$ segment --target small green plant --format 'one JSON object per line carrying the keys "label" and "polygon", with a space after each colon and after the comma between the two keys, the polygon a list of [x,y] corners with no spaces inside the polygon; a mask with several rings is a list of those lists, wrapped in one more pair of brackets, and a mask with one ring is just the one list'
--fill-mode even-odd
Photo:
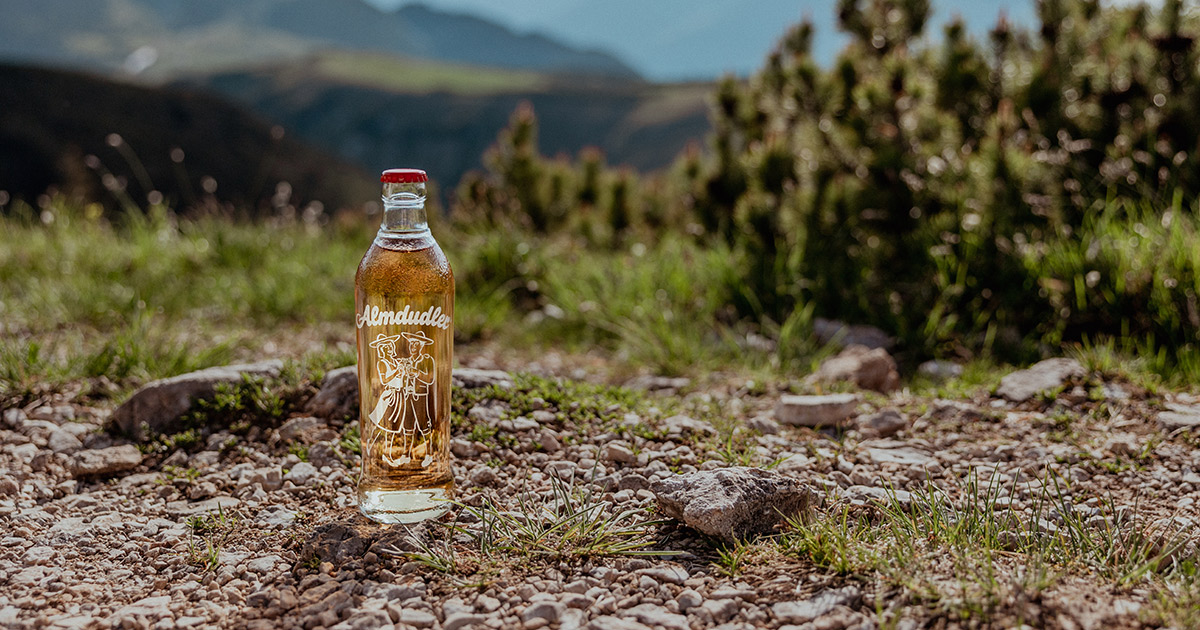
{"label": "small green plant", "polygon": [[357,455],[361,455],[360,425],[356,422],[352,422],[347,424],[342,433],[339,444],[344,451]]}
{"label": "small green plant", "polygon": [[714,564],[718,572],[730,578],[736,578],[741,572],[747,556],[753,546],[745,541],[736,541],[729,544],[722,544],[716,548],[717,559]]}
{"label": "small green plant", "polygon": [[309,461],[309,446],[298,442],[291,442],[288,446],[288,453],[294,455],[301,460],[300,461],[305,462]]}

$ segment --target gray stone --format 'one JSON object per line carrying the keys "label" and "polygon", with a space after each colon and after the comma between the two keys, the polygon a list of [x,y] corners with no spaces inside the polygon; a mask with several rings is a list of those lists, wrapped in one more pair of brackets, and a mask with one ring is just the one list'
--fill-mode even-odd
{"label": "gray stone", "polygon": [[1084,377],[1086,372],[1082,365],[1074,359],[1062,358],[1052,358],[1037,363],[1024,370],[1020,370],[1009,374],[1002,378],[996,392],[998,396],[1013,402],[1025,402],[1041,393],[1060,388],[1070,380]]}
{"label": "gray stone", "polygon": [[866,448],[866,455],[872,461],[878,464],[895,464],[903,466],[922,466],[930,464],[936,461],[933,457],[924,452],[912,447],[899,447],[897,448]]}
{"label": "gray stone", "polygon": [[845,347],[853,345],[860,345],[872,349],[877,348],[890,349],[894,344],[894,340],[885,332],[877,327],[866,325],[852,325],[840,321],[816,318],[813,321],[813,332],[818,342],[823,345],[836,344]]}
{"label": "gray stone", "polygon": [[861,592],[857,587],[849,586],[843,588],[826,590],[807,600],[775,603],[772,607],[772,611],[778,620],[785,623],[804,623],[815,619],[830,612],[839,605],[853,606],[861,597]]}
{"label": "gray stone", "polygon": [[289,419],[280,428],[278,432],[280,440],[284,442],[290,442],[298,440],[307,432],[325,426],[324,422],[319,418],[311,416],[303,416]]}
{"label": "gray stone", "polygon": [[632,389],[638,389],[650,391],[672,392],[689,386],[691,382],[687,377],[672,377],[643,375],[634,378],[625,383],[625,387]]}
{"label": "gray stone", "polygon": [[904,508],[910,507],[912,502],[912,495],[908,491],[873,486],[853,485],[842,491],[844,496],[848,498],[851,502],[856,504],[877,503],[890,506],[894,502]]}
{"label": "gray stone", "polygon": [[668,435],[674,436],[695,435],[716,435],[717,431],[712,425],[706,422],[694,419],[689,416],[683,415],[674,415],[663,420],[663,424],[667,431]]}
{"label": "gray stone", "polygon": [[908,427],[908,420],[896,410],[888,409],[865,417],[860,417],[857,421],[858,427],[863,434],[878,437],[889,437]]}
{"label": "gray stone", "polygon": [[284,526],[290,525],[294,523],[297,517],[296,512],[280,507],[265,510],[256,517],[256,520],[267,525]]}
{"label": "gray stone", "polygon": [[168,608],[172,596],[164,595],[144,598],[122,607],[112,614],[112,619],[117,620],[132,616],[141,616],[153,621],[163,617],[174,617]]}
{"label": "gray stone", "polygon": [[76,453],[71,461],[71,470],[73,475],[77,477],[86,477],[110,475],[133,469],[140,465],[142,460],[142,454],[134,445],[123,445],[100,449],[83,450]]}
{"label": "gray stone", "polygon": [[702,596],[696,591],[692,589],[687,589],[679,593],[675,600],[679,606],[680,610],[685,612],[689,609],[693,608],[702,604],[704,600]]}
{"label": "gray stone", "polygon": [[895,361],[885,349],[881,348],[872,349],[858,344],[849,346],[836,356],[823,362],[809,380],[813,382],[824,383],[850,382],[861,388],[885,393],[893,391],[899,387],[899,375]]}
{"label": "gray stone", "polygon": [[398,622],[419,628],[432,628],[437,622],[436,617],[432,614],[423,610],[412,608],[405,608],[401,610]]}
{"label": "gray stone", "polygon": [[387,611],[376,609],[374,610],[364,610],[353,613],[351,617],[346,620],[331,627],[330,630],[385,630],[395,628]]}
{"label": "gray stone", "polygon": [[507,372],[499,370],[489,370],[470,368],[455,368],[452,373],[452,386],[468,389],[477,389],[491,386],[495,386],[504,389],[511,389],[514,385],[511,377]]}
{"label": "gray stone", "polygon": [[305,408],[305,412],[317,417],[335,420],[356,416],[359,408],[358,391],[358,377],[356,364],[331,370],[326,373],[320,385],[318,392],[308,403]]}
{"label": "gray stone", "polygon": [[781,424],[775,420],[765,416],[756,416],[751,418],[747,422],[747,426],[751,429],[755,430],[764,435],[775,435],[781,432]]}
{"label": "gray stone", "polygon": [[1200,406],[1196,406],[1167,403],[1167,411],[1158,412],[1156,419],[1160,429],[1169,432],[1180,430],[1193,430],[1200,429]]}
{"label": "gray stone", "polygon": [[254,573],[265,574],[270,572],[274,567],[282,562],[282,558],[274,554],[263,556],[249,560],[246,564],[246,569]]}
{"label": "gray stone", "polygon": [[283,481],[290,481],[297,486],[303,486],[308,484],[318,472],[317,468],[312,464],[308,462],[300,462],[292,467],[283,477]]}
{"label": "gray stone", "polygon": [[165,508],[168,514],[175,517],[187,517],[212,513],[227,513],[241,504],[241,500],[228,496],[221,496],[194,503],[190,503],[186,501],[177,501],[166,503]]}
{"label": "gray stone", "polygon": [[56,453],[69,453],[77,451],[83,447],[82,443],[77,437],[66,431],[61,429],[57,429],[50,432],[47,445],[50,450]]}
{"label": "gray stone", "polygon": [[637,463],[637,456],[624,444],[620,442],[610,442],[603,447],[602,454],[602,459],[615,462],[631,465]]}
{"label": "gray stone", "polygon": [[638,570],[637,574],[648,576],[660,583],[667,583],[681,585],[690,577],[688,572],[681,567],[667,566]]}
{"label": "gray stone", "polygon": [[814,427],[843,425],[854,413],[862,398],[859,394],[845,393],[841,394],[817,395],[782,395],[775,409],[776,420],[789,425]]}
{"label": "gray stone", "polygon": [[702,612],[709,615],[718,624],[726,622],[736,615],[739,607],[735,599],[713,599],[704,602],[700,607]]}
{"label": "gray stone", "polygon": [[918,374],[937,382],[960,377],[963,373],[964,367],[951,361],[939,360],[931,360],[921,363],[918,367]]}
{"label": "gray stone", "polygon": [[528,624],[535,619],[542,619],[549,623],[555,623],[559,620],[566,608],[564,604],[553,601],[541,601],[529,605],[520,615],[522,622]]}
{"label": "gray stone", "polygon": [[655,482],[651,487],[663,512],[706,534],[732,541],[737,537],[770,532],[788,517],[807,512],[815,499],[815,495],[805,484],[776,472],[744,467],[730,467],[675,476]]}
{"label": "gray stone", "polygon": [[587,630],[652,630],[652,628],[637,621],[631,619],[606,615],[594,618],[586,625]]}
{"label": "gray stone", "polygon": [[211,397],[219,385],[237,385],[247,376],[258,377],[278,377],[283,365],[281,360],[270,360],[258,363],[215,367],[151,382],[134,393],[132,397],[116,409],[110,417],[110,422],[126,434],[140,439],[146,437],[148,432],[165,433],[180,428],[179,423],[182,417],[192,406],[195,399]]}
{"label": "gray stone", "polygon": [[814,464],[814,460],[805,455],[797,453],[793,453],[785,456],[775,467],[775,471],[792,474],[802,472],[807,470]]}
{"label": "gray stone", "polygon": [[672,613],[660,606],[649,603],[642,603],[623,612],[623,616],[632,617],[644,624],[666,628],[670,630],[690,630],[687,618],[683,615]]}
{"label": "gray stone", "polygon": [[488,617],[483,615],[467,612],[461,612],[447,615],[442,624],[442,630],[458,630],[482,625]]}

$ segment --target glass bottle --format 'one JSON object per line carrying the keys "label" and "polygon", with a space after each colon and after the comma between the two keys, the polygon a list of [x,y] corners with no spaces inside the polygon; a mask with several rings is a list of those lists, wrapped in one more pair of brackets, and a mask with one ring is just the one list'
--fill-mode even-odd
{"label": "glass bottle", "polygon": [[384,214],[381,227],[357,269],[355,288],[362,467],[358,487],[358,507],[365,516],[384,523],[414,522],[439,516],[446,511],[453,484],[450,462],[450,395],[453,340],[454,278],[449,262],[429,231],[425,206],[427,173],[416,169],[390,169],[382,173]]}

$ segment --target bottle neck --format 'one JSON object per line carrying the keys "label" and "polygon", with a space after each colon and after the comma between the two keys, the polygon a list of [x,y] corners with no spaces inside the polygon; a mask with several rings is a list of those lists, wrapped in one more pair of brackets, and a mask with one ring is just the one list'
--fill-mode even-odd
{"label": "bottle neck", "polygon": [[394,233],[399,234],[425,232],[429,231],[427,215],[424,205],[424,199],[414,203],[398,203],[390,199],[385,201],[383,218],[380,228],[381,233]]}

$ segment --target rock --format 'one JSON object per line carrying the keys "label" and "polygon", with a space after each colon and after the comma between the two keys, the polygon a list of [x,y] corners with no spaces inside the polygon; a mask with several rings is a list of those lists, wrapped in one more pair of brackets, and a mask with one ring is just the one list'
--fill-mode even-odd
{"label": "rock", "polygon": [[71,461],[71,473],[77,477],[86,477],[110,475],[133,469],[140,465],[142,460],[142,454],[134,445],[123,445],[99,449],[84,450],[76,453]]}
{"label": "rock", "polygon": [[918,366],[918,374],[926,377],[933,381],[938,382],[960,377],[963,373],[963,366],[950,361],[940,360],[930,360],[922,363]]}
{"label": "rock", "polygon": [[894,340],[885,332],[877,327],[866,325],[851,325],[840,321],[817,318],[813,320],[813,334],[822,346],[833,343],[845,347],[856,345],[860,345],[870,349],[878,348],[889,349],[894,345]]}
{"label": "rock", "polygon": [[171,595],[157,596],[146,597],[118,609],[113,613],[111,619],[120,620],[127,617],[144,617],[150,620],[156,620],[163,617],[173,618],[172,614],[168,607],[171,601]]}
{"label": "rock", "polygon": [[713,599],[704,602],[700,608],[702,612],[708,615],[718,624],[726,622],[736,615],[739,607],[737,601],[730,599]]}
{"label": "rock", "polygon": [[283,476],[283,481],[290,481],[297,486],[305,486],[318,472],[317,468],[312,464],[307,462],[300,462],[292,467],[287,474]]}
{"label": "rock", "polygon": [[423,610],[411,608],[403,608],[399,615],[399,623],[405,624],[419,628],[432,628],[437,622],[436,617],[432,614]]}
{"label": "rock", "polygon": [[322,418],[337,420],[357,416],[359,410],[357,365],[351,365],[332,370],[326,373],[322,381],[318,392],[308,403],[305,408],[306,413]]}
{"label": "rock", "polygon": [[532,604],[525,608],[520,616],[523,623],[528,624],[535,619],[540,619],[544,620],[548,623],[557,623],[565,610],[565,605],[561,603],[553,601],[540,601]]}
{"label": "rock", "polygon": [[56,429],[51,431],[48,438],[47,447],[52,451],[56,453],[69,453],[77,451],[83,447],[82,443],[77,437],[66,431],[61,429]]}
{"label": "rock", "polygon": [[586,625],[587,630],[652,630],[651,627],[630,619],[606,615],[594,618]]}
{"label": "rock", "polygon": [[671,393],[675,391],[690,386],[691,380],[685,377],[672,377],[643,375],[633,378],[625,383],[626,388],[667,393]]}
{"label": "rock", "polygon": [[390,617],[386,611],[376,609],[356,612],[348,619],[331,627],[330,630],[384,630],[394,628]]}
{"label": "rock", "polygon": [[660,606],[649,603],[643,603],[624,611],[623,616],[632,617],[645,624],[665,628],[669,630],[690,630],[687,618],[683,615],[672,613]]}
{"label": "rock", "polygon": [[776,419],[780,422],[791,425],[816,427],[825,426],[838,426],[844,424],[855,411],[862,398],[857,394],[845,393],[841,394],[817,395],[782,395],[775,409]]}
{"label": "rock", "polygon": [[998,396],[1013,402],[1024,402],[1041,393],[1061,387],[1072,379],[1085,377],[1086,372],[1082,365],[1073,359],[1063,358],[1052,358],[1037,363],[1024,370],[1013,372],[1002,378],[996,392]]}
{"label": "rock", "polygon": [[775,470],[782,473],[793,474],[807,470],[814,464],[814,460],[802,454],[794,453],[785,456],[776,466]]}
{"label": "rock", "polygon": [[291,525],[297,520],[297,512],[280,507],[276,507],[272,509],[265,510],[255,517],[257,521],[268,525],[285,526]]}
{"label": "rock", "polygon": [[787,517],[808,512],[816,497],[808,487],[796,480],[776,472],[744,467],[731,467],[674,476],[654,483],[652,489],[663,512],[706,534],[732,541],[737,537],[770,532]]}
{"label": "rock", "polygon": [[852,606],[861,598],[861,592],[856,586],[848,586],[838,589],[830,589],[822,592],[807,600],[775,603],[772,607],[772,611],[778,620],[787,623],[803,623],[811,621],[830,612],[839,605]]}
{"label": "rock", "polygon": [[660,583],[667,583],[681,585],[690,577],[688,572],[680,567],[666,566],[637,570],[638,574],[647,576]]}
{"label": "rock", "polygon": [[562,447],[555,432],[548,428],[544,428],[540,433],[538,441],[544,452],[552,454],[558,452]]}
{"label": "rock", "polygon": [[775,420],[765,416],[756,416],[751,418],[747,421],[747,425],[750,429],[755,430],[764,435],[777,435],[781,430],[781,424]]}
{"label": "rock", "polygon": [[452,386],[468,389],[477,389],[491,386],[495,386],[504,389],[509,389],[514,386],[511,376],[506,372],[499,370],[488,370],[472,368],[455,368],[452,373]]}
{"label": "rock", "polygon": [[447,615],[442,624],[442,630],[460,630],[466,628],[476,627],[482,625],[486,618],[486,616],[468,612],[461,612]]}
{"label": "rock", "polygon": [[215,367],[151,382],[134,393],[132,397],[116,409],[110,417],[110,422],[126,434],[143,440],[148,433],[167,433],[179,428],[179,420],[191,407],[195,399],[212,396],[219,385],[237,385],[247,376],[260,377],[277,377],[284,364],[279,360],[271,360],[258,363]]}
{"label": "rock", "polygon": [[850,345],[836,356],[823,362],[815,373],[808,378],[811,382],[824,383],[851,382],[860,388],[886,393],[893,391],[899,387],[899,375],[895,361],[885,349],[881,348],[872,349],[862,345]]}
{"label": "rock", "polygon": [[190,503],[186,501],[177,501],[166,503],[165,508],[168,514],[175,517],[187,517],[212,513],[228,513],[242,503],[239,499],[226,496],[221,496],[194,503]]}
{"label": "rock", "polygon": [[864,505],[872,502],[891,506],[894,502],[904,508],[910,507],[912,503],[912,494],[903,490],[884,488],[875,486],[853,485],[844,490],[842,494],[854,504]]}
{"label": "rock", "polygon": [[291,418],[285,422],[278,431],[279,439],[284,442],[290,442],[298,440],[307,432],[320,428],[324,426],[324,422],[320,418],[309,416]]}
{"label": "rock", "polygon": [[908,421],[896,410],[888,409],[865,417],[859,418],[857,424],[862,434],[877,437],[889,437],[908,427]]}
{"label": "rock", "polygon": [[879,464],[895,464],[903,466],[922,466],[936,462],[934,458],[924,452],[912,447],[903,446],[895,448],[866,448],[866,455],[873,462]]}
{"label": "rock", "polygon": [[712,425],[706,422],[694,419],[689,416],[683,415],[676,415],[667,418],[662,422],[669,436],[700,435],[716,435],[717,431]]}
{"label": "rock", "polygon": [[606,461],[611,461],[631,465],[637,463],[637,456],[624,444],[620,442],[610,442],[603,447],[601,457]]}
{"label": "rock", "polygon": [[680,610],[685,612],[689,609],[699,606],[704,602],[703,598],[698,592],[693,589],[687,589],[679,593],[675,600],[678,605]]}
{"label": "rock", "polygon": [[246,564],[246,570],[260,574],[267,574],[277,565],[282,563],[282,558],[278,555],[270,554],[249,560]]}
{"label": "rock", "polygon": [[1169,403],[1165,406],[1169,410],[1160,412],[1156,415],[1156,420],[1161,430],[1168,432],[1179,430],[1193,430],[1200,429],[1200,406],[1194,406]]}

